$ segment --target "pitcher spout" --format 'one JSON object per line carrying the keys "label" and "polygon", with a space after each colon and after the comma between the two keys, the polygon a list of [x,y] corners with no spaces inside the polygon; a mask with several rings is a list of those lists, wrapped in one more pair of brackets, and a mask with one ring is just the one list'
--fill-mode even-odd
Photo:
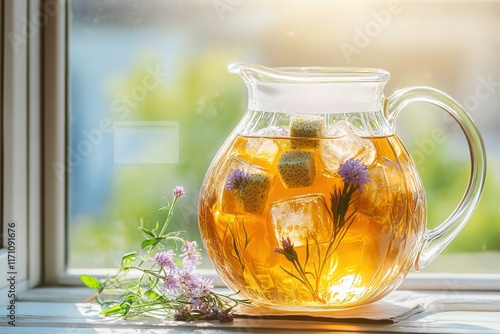
{"label": "pitcher spout", "polygon": [[229,72],[239,75],[244,81],[248,89],[249,99],[248,109],[269,112],[324,114],[335,113],[363,112],[380,111],[382,106],[383,89],[389,78],[389,74],[386,70],[366,68],[310,67],[284,67],[270,68],[260,65],[248,63],[235,63],[228,66]]}

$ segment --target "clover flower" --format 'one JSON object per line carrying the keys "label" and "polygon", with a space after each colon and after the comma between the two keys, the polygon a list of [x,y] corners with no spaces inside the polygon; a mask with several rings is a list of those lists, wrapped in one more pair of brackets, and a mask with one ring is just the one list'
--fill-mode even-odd
{"label": "clover flower", "polygon": [[180,186],[176,186],[173,190],[173,194],[175,198],[185,197],[185,191],[184,187]]}
{"label": "clover flower", "polygon": [[359,187],[359,193],[362,193],[362,186],[372,180],[368,177],[369,173],[366,165],[363,162],[362,164],[360,159],[354,159],[352,158],[340,164],[339,169],[339,174],[342,178],[345,184],[349,185],[353,185]]}
{"label": "clover flower", "polygon": [[214,286],[213,285],[213,279],[203,278],[199,281],[198,291],[200,295],[206,295],[213,291]]}
{"label": "clover flower", "polygon": [[153,261],[162,267],[170,268],[168,269],[172,270],[177,270],[178,268],[173,259],[175,255],[173,251],[174,250],[169,250],[157,253],[153,256]]}
{"label": "clover flower", "polygon": [[171,272],[165,276],[164,281],[162,288],[166,291],[174,295],[179,293],[179,292],[181,288],[181,281],[177,272]]}
{"label": "clover flower", "polygon": [[188,269],[192,269],[196,268],[197,265],[201,263],[201,259],[202,259],[201,255],[198,250],[196,241],[185,241],[181,249],[184,253],[180,255],[183,257],[183,267]]}
{"label": "clover flower", "polygon": [[245,173],[243,169],[238,168],[229,174],[226,180],[225,186],[228,191],[234,189],[238,190],[242,189],[242,188],[248,180],[250,176],[249,173]]}
{"label": "clover flower", "polygon": [[197,289],[199,285],[200,279],[197,275],[192,273],[190,269],[183,269],[179,274],[183,288],[184,293],[188,294]]}

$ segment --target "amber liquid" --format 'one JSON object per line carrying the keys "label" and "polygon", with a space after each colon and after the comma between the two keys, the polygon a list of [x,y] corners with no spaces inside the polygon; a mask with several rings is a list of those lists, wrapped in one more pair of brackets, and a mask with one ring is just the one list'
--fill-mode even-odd
{"label": "amber liquid", "polygon": [[[425,196],[409,155],[396,136],[361,139],[354,147],[343,138],[319,139],[302,139],[298,146],[296,138],[260,138],[239,136],[235,139],[211,166],[202,189],[199,210],[199,223],[206,250],[215,267],[228,286],[255,301],[281,308],[347,308],[379,299],[399,285],[413,263],[423,238],[425,219]],[[324,254],[331,239],[332,221],[320,203],[329,203],[333,188],[344,186],[337,172],[339,164],[350,158],[360,159],[368,168],[371,181],[363,186],[363,193],[355,192],[348,214],[353,214],[352,222],[331,256],[325,260]],[[236,168],[269,176],[270,186],[259,207],[246,207],[235,190],[227,190],[225,184],[229,174]],[[312,161],[308,161],[308,167],[313,166],[313,180],[310,185],[287,187],[278,167],[282,153],[298,148],[302,151],[312,152]],[[283,236],[290,237],[305,272],[312,273],[324,262],[320,275],[306,274],[314,292],[293,275],[299,276],[297,270],[284,255],[275,252]]]}

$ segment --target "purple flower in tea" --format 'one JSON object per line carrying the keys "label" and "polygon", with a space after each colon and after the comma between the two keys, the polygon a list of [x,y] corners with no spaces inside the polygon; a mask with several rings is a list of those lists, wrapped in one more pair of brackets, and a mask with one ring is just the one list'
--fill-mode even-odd
{"label": "purple flower in tea", "polygon": [[234,189],[238,190],[242,188],[250,177],[249,173],[245,173],[243,169],[238,168],[229,174],[226,180],[225,186],[228,191]]}
{"label": "purple flower in tea", "polygon": [[280,248],[278,247],[274,249],[274,252],[277,253],[283,254],[290,262],[294,262],[298,257],[298,256],[289,237],[283,237],[281,241],[282,247]]}
{"label": "purple flower in tea", "polygon": [[368,177],[369,173],[366,165],[359,160],[352,158],[340,164],[339,173],[343,180],[345,184],[350,185],[354,185],[359,187],[359,193],[362,193],[362,186],[365,184],[370,182],[372,180]]}
{"label": "purple flower in tea", "polygon": [[175,198],[185,197],[185,191],[184,187],[180,186],[176,186],[173,190],[173,194]]}
{"label": "purple flower in tea", "polygon": [[283,237],[281,242],[282,246],[282,248],[276,247],[274,250],[275,253],[285,254],[286,250],[290,249],[292,247],[291,242],[289,237],[285,238]]}

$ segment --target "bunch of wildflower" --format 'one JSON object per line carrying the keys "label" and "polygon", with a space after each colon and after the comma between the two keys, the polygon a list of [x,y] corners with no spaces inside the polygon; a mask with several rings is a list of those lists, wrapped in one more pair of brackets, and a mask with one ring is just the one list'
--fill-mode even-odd
{"label": "bunch of wildflower", "polygon": [[[231,311],[240,303],[248,303],[247,300],[236,299],[235,294],[224,295],[214,291],[213,281],[196,274],[196,269],[202,259],[196,241],[187,241],[179,237],[179,232],[166,233],[176,203],[178,199],[185,196],[185,191],[183,187],[179,186],[173,189],[173,200],[171,204],[166,198],[166,205],[159,210],[168,210],[167,217],[159,233],[157,233],[158,225],[152,231],[143,226],[139,227],[144,233],[146,237],[141,244],[141,251],[125,254],[122,258],[122,266],[116,275],[101,282],[92,276],[84,275],[80,277],[83,283],[91,288],[98,289],[95,298],[104,309],[101,313],[107,315],[118,315],[126,318],[146,313],[172,316],[177,320],[207,320],[232,321]],[[179,256],[173,249],[165,249],[163,241],[171,241],[182,244]],[[116,302],[113,295],[112,301],[106,298],[106,292],[121,293],[121,300]],[[141,274],[138,280],[127,277],[130,271],[137,271]]]}
{"label": "bunch of wildflower", "polygon": [[199,276],[195,272],[197,266],[200,262],[201,256],[198,250],[196,241],[185,241],[182,247],[182,265],[178,266],[175,262],[174,258],[176,254],[171,250],[156,253],[153,258],[155,264],[159,266],[162,274],[158,282],[162,293],[183,305],[175,311],[174,318],[178,320],[194,320],[193,314],[204,314],[204,317],[210,319],[218,319],[222,321],[228,321],[232,320],[232,315],[224,311],[217,299],[213,289],[213,281],[209,279]]}

